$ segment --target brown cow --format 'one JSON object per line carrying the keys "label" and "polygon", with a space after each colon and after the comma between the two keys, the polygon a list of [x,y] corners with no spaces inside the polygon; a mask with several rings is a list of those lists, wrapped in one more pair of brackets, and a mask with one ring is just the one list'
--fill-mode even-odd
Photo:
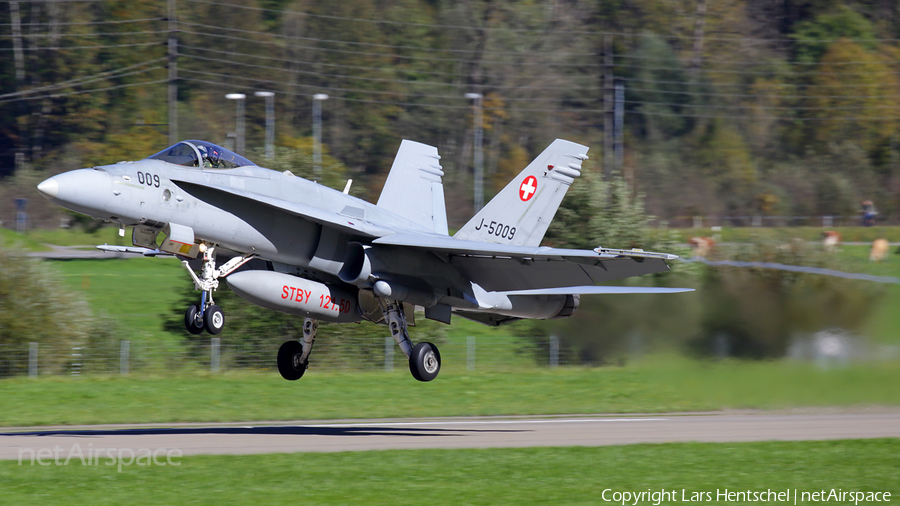
{"label": "brown cow", "polygon": [[880,238],[873,241],[872,246],[870,251],[869,260],[873,262],[879,262],[886,259],[887,255],[887,252],[889,248],[889,244],[887,240],[882,238]]}
{"label": "brown cow", "polygon": [[822,239],[823,249],[828,252],[833,252],[837,251],[837,247],[841,242],[841,236],[839,232],[835,231],[825,231],[822,235],[823,241]]}
{"label": "brown cow", "polygon": [[711,237],[693,237],[689,240],[691,247],[693,256],[697,257],[706,258],[712,250],[716,242]]}

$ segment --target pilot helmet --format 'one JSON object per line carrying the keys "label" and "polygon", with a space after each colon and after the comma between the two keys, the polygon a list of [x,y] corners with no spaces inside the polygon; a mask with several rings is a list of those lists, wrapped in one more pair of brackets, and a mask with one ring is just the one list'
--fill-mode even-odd
{"label": "pilot helmet", "polygon": [[211,146],[210,149],[209,157],[210,161],[214,163],[218,163],[221,157],[221,154],[216,146]]}

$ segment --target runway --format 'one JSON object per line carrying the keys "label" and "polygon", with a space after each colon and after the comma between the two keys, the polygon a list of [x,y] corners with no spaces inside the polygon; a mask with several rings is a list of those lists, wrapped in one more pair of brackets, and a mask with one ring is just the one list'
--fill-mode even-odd
{"label": "runway", "polygon": [[790,441],[900,437],[900,410],[867,413],[822,413],[788,414],[754,413],[726,414],[671,414],[640,416],[596,416],[473,418],[289,422],[244,424],[181,424],[157,426],[133,425],[0,429],[0,459],[18,459],[22,451],[56,450],[65,454],[77,445],[82,452],[100,448],[148,450],[178,449],[183,455],[361,451],[399,449],[436,449],[622,445],[638,443],[697,442]]}

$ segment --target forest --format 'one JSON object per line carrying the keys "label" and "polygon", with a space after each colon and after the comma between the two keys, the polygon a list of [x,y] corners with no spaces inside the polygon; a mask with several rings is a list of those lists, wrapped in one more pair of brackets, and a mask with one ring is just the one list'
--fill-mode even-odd
{"label": "forest", "polygon": [[[16,177],[26,181],[73,168],[144,158],[168,145],[170,135],[234,145],[235,103],[224,98],[227,93],[246,93],[246,154],[264,166],[265,102],[254,91],[275,92],[275,132],[279,167],[310,159],[313,94],[322,93],[322,135],[330,181],[353,178],[357,195],[375,200],[402,138],[437,145],[442,156],[451,229],[467,220],[473,211],[475,102],[465,94],[481,94],[485,201],[556,137],[588,144],[596,180],[618,180],[651,217],[674,223],[689,216],[853,216],[862,200],[873,200],[883,216],[896,215],[900,196],[900,6],[895,0],[536,0],[516,2],[492,0],[426,0],[317,2],[306,0],[6,1],[0,13],[0,170],[7,182],[0,204],[0,219],[11,220]],[[32,198],[34,223],[53,218],[59,212]],[[169,125],[169,85],[177,94],[174,125]],[[305,175],[309,167],[290,167]]]}

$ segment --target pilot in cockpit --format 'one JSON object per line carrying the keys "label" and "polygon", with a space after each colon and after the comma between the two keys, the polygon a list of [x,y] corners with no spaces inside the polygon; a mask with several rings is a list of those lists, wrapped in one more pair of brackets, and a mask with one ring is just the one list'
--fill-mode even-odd
{"label": "pilot in cockpit", "polygon": [[209,148],[207,146],[198,143],[197,147],[203,160],[202,165],[203,168],[224,168],[225,166],[221,160],[221,152],[220,154],[214,145]]}

